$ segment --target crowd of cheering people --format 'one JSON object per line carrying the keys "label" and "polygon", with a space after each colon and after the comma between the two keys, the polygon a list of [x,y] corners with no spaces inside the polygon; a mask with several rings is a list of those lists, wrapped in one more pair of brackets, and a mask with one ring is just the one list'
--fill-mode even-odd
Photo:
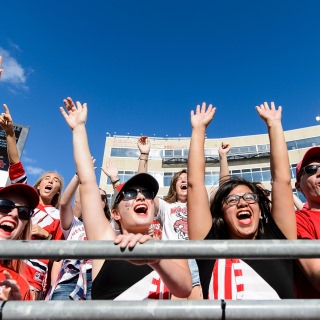
{"label": "crowd of cheering people", "polygon": [[[214,117],[216,110],[212,105],[197,105],[190,115],[192,132],[188,160],[188,167],[174,174],[167,195],[162,198],[157,196],[159,185],[156,179],[148,173],[148,157],[152,147],[149,138],[144,136],[136,141],[140,155],[137,166],[137,173],[124,183],[120,183],[117,165],[107,161],[101,168],[111,181],[114,191],[110,205],[105,191],[97,186],[95,159],[91,156],[86,126],[89,109],[86,103],[75,102],[69,97],[64,100],[60,112],[71,132],[76,173],[64,189],[64,180],[57,172],[49,171],[40,176],[34,186],[30,186],[17,148],[13,122],[8,105],[3,104],[4,111],[0,116],[0,126],[6,135],[10,184],[0,188],[0,240],[59,240],[63,241],[110,240],[122,250],[126,248],[134,249],[137,243],[142,245],[148,241],[237,239],[242,240],[278,239],[285,240],[305,239],[314,240],[320,238],[320,147],[313,147],[307,150],[296,168],[296,189],[304,195],[306,202],[302,204],[292,193],[289,158],[281,121],[283,108],[265,102],[256,107],[257,115],[266,126],[270,143],[271,190],[266,190],[262,183],[248,181],[238,176],[230,175],[227,158],[231,145],[222,143],[219,149],[220,169],[219,185],[209,196],[205,184],[205,160],[204,149],[206,130]],[[292,260],[288,259],[209,259],[205,260],[185,259],[113,260],[95,259],[91,260],[69,259],[54,261],[46,259],[0,260],[0,300],[105,300],[184,299],[243,299],[260,300],[305,298],[320,299],[320,258]]]}

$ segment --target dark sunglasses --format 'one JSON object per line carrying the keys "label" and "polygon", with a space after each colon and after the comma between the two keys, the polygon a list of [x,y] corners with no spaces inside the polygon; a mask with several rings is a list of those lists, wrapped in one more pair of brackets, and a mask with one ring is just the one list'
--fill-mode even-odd
{"label": "dark sunglasses", "polygon": [[318,169],[319,167],[320,169],[320,164],[316,164],[312,165],[308,165],[302,168],[303,173],[304,173],[310,176],[316,174],[316,173]]}
{"label": "dark sunglasses", "polygon": [[154,194],[152,191],[145,189],[129,189],[125,191],[122,191],[122,199],[125,200],[131,200],[136,198],[138,194],[139,193],[140,193],[147,199],[154,199]]}
{"label": "dark sunglasses", "polygon": [[21,220],[29,220],[33,212],[34,211],[27,206],[18,206],[14,204],[15,203],[10,200],[4,199],[0,199],[0,213],[3,214],[8,214],[14,210],[16,207],[18,211],[18,215]]}

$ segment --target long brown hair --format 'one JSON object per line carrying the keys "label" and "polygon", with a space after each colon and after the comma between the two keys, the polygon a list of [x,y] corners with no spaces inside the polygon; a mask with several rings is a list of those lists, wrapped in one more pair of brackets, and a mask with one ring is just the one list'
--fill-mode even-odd
{"label": "long brown hair", "polygon": [[169,203],[173,203],[177,201],[177,196],[176,185],[178,180],[181,175],[181,174],[186,173],[187,175],[187,170],[185,169],[183,169],[178,172],[175,173],[170,183],[170,186],[167,194],[164,198],[163,196],[163,200]]}

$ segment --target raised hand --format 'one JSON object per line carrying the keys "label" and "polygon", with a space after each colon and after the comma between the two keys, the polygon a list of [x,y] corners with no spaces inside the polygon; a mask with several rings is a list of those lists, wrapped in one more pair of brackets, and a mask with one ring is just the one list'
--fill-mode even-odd
{"label": "raised hand", "polygon": [[73,101],[69,96],[68,98],[67,98],[63,100],[66,110],[62,107],[60,107],[60,110],[62,115],[65,119],[71,130],[73,130],[79,125],[84,125],[87,119],[87,104],[85,103],[82,105],[78,100],[75,105]]}
{"label": "raised hand", "polygon": [[201,108],[199,104],[198,106],[197,104],[196,111],[192,110],[191,113],[191,124],[193,129],[195,128],[199,128],[203,127],[206,128],[209,124],[213,118],[216,111],[216,108],[211,105],[213,104],[209,104],[208,108],[206,110],[206,104],[207,103],[203,102]]}
{"label": "raised hand", "polygon": [[223,141],[219,147],[218,152],[220,157],[222,157],[226,155],[230,150],[231,149],[231,145],[229,144],[224,144]]}
{"label": "raised hand", "polygon": [[20,289],[15,280],[14,281],[8,271],[4,270],[3,272],[4,276],[5,274],[6,280],[0,282],[0,300],[4,301],[9,300],[22,300],[22,297],[20,293]]}
{"label": "raised hand", "polygon": [[113,163],[109,161],[106,161],[101,168],[104,173],[106,174],[111,181],[114,181],[118,179],[118,166]]}
{"label": "raised hand", "polygon": [[14,129],[12,118],[10,114],[9,108],[8,108],[6,104],[3,104],[4,110],[5,108],[5,113],[1,113],[0,118],[0,125],[2,129],[7,133],[5,134],[11,133],[15,130]]}
{"label": "raised hand", "polygon": [[277,110],[273,101],[272,103],[271,101],[270,108],[267,102],[265,102],[259,106],[256,106],[256,109],[261,119],[269,126],[276,123],[280,123],[281,122],[282,108],[280,105]]}
{"label": "raised hand", "polygon": [[138,140],[137,145],[139,149],[141,155],[142,154],[149,154],[151,148],[151,144],[150,141],[147,136],[141,136]]}

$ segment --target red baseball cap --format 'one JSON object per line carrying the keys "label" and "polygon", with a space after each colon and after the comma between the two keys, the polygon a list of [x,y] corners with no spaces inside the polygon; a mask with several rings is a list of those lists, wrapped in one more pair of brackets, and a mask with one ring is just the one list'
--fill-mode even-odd
{"label": "red baseball cap", "polygon": [[9,192],[20,194],[26,197],[30,207],[32,210],[36,208],[39,203],[39,195],[35,188],[29,185],[21,183],[14,183],[16,184],[11,184],[7,186],[0,188],[0,199],[2,195],[3,194]]}
{"label": "red baseball cap", "polygon": [[296,169],[296,178],[297,182],[299,182],[301,174],[301,170],[304,166],[308,164],[309,160],[314,159],[316,158],[320,160],[320,147],[318,146],[310,148],[306,151],[301,161],[297,164]]}

